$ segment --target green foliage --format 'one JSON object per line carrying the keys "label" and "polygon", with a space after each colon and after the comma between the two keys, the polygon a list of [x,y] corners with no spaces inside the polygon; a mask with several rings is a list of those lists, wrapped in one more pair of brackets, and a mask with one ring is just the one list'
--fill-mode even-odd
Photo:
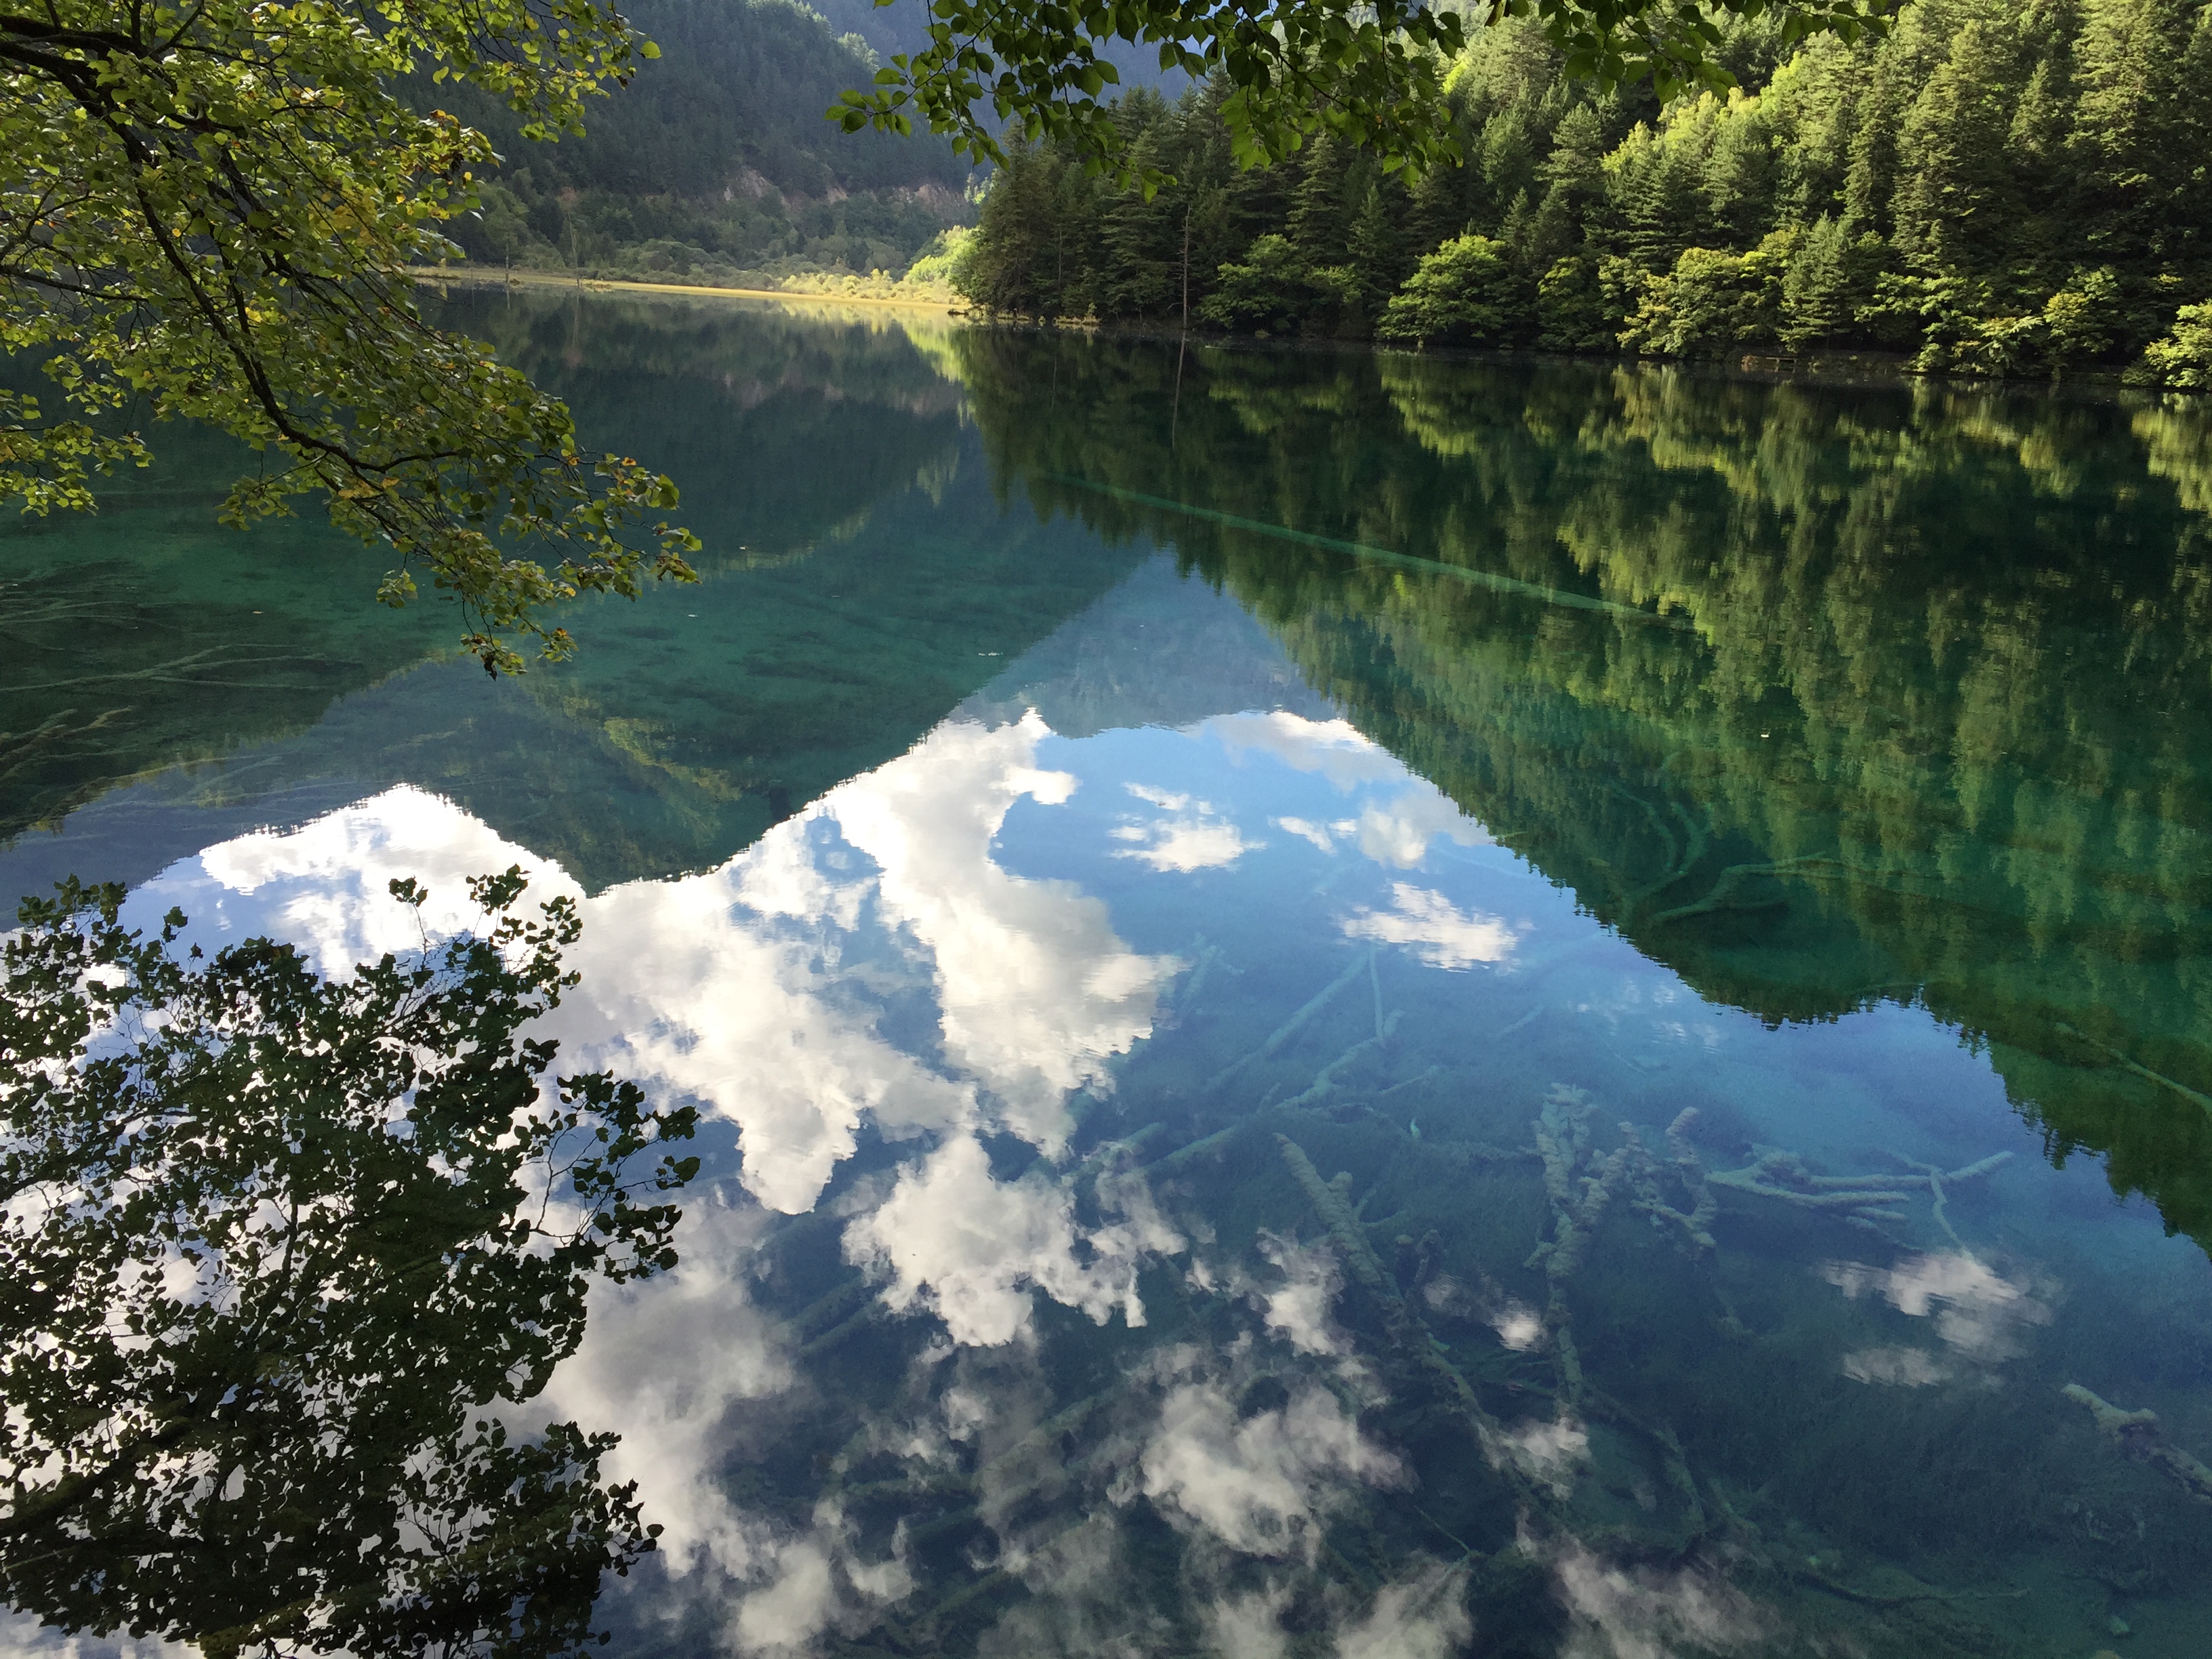
{"label": "green foliage", "polygon": [[746,187],[700,199],[668,195],[634,195],[600,187],[565,193],[545,187],[528,166],[483,184],[480,214],[453,222],[448,231],[466,257],[482,264],[576,275],[728,287],[762,286],[784,276],[882,270],[902,274],[921,252],[967,212],[967,204],[942,191],[875,191],[818,199],[788,194],[740,177]]}
{"label": "green foliage", "polygon": [[1452,240],[1424,258],[1389,306],[1376,331],[1379,338],[1420,343],[1487,343],[1507,328],[1513,308],[1514,271],[1507,246],[1484,236],[1468,235]]}
{"label": "green foliage", "polygon": [[[578,931],[573,902],[556,899],[532,921],[510,914],[526,884],[517,870],[471,883],[486,930],[325,981],[290,948],[253,939],[204,958],[173,910],[153,939],[120,925],[121,888],[64,885],[55,901],[26,901],[0,966],[0,1186],[11,1202],[0,1231],[0,1374],[11,1409],[0,1432],[0,1579],[10,1604],[67,1630],[154,1632],[218,1656],[290,1652],[553,1654],[583,1643],[602,1571],[623,1571],[653,1545],[629,1488],[603,1486],[597,1470],[615,1437],[557,1423],[526,1443],[477,1415],[494,1401],[527,1401],[580,1338],[590,1283],[650,1275],[673,1264],[674,1205],[656,1200],[697,1170],[665,1148],[693,1131],[693,1112],[650,1110],[635,1086],[598,1073],[540,1088],[555,1046],[522,1034],[574,981],[560,957]],[[393,895],[419,907],[423,890],[403,881]]]}
{"label": "green foliage", "polygon": [[1242,262],[1224,263],[1218,269],[1218,286],[1200,308],[1200,317],[1224,327],[1258,332],[1280,331],[1297,320],[1313,299],[1292,246],[1284,235],[1271,234],[1257,238]]}
{"label": "green foliage", "polygon": [[[1409,164],[1416,173],[1465,158],[1443,110],[1445,70],[1468,39],[1459,11],[1401,0],[1291,0],[1228,9],[1185,0],[1096,0],[1045,9],[999,6],[986,0],[936,0],[927,47],[894,57],[867,91],[848,91],[832,112],[848,128],[908,131],[916,113],[969,155],[1001,160],[1006,153],[981,114],[985,105],[1028,141],[1050,140],[1151,189],[1168,174],[1136,159],[1106,93],[1121,77],[1100,46],[1114,40],[1158,51],[1160,65],[1224,82],[1221,113],[1235,157],[1246,166],[1281,161],[1323,135],[1376,152],[1391,172]],[[1725,88],[1734,79],[1719,55],[1724,35],[1712,16],[1777,18],[1785,40],[1827,31],[1849,40],[1887,28],[1887,0],[1722,0],[1714,7],[1675,6],[1666,0],[1500,0],[1472,11],[1480,24],[1525,17],[1561,54],[1565,74],[1608,88],[1649,78],[1664,97],[1691,82]]]}
{"label": "green foliage", "polygon": [[963,282],[973,247],[972,232],[967,228],[956,227],[939,233],[908,266],[904,279],[913,283],[939,285],[958,289]]}
{"label": "green foliage", "polygon": [[1781,330],[1784,301],[1784,279],[1800,233],[1793,229],[1774,233],[1746,255],[1693,246],[1682,252],[1671,273],[1646,279],[1638,308],[1620,336],[1620,343],[1647,355],[1686,357],[1717,356],[1747,347],[1772,344]]}
{"label": "green foliage", "polygon": [[[1416,338],[1385,319],[1414,318],[1431,300],[1419,262],[1468,235],[1495,244],[1510,274],[1507,314],[1480,330],[1483,339],[1554,349],[1724,359],[1746,352],[1901,351],[1924,371],[2041,375],[2126,364],[2174,325],[2177,303],[2212,288],[2212,12],[2203,0],[2086,0],[2082,6],[2021,10],[2009,0],[1912,0],[1881,37],[1807,39],[1768,19],[1720,26],[1715,50],[1746,85],[1656,105],[1646,93],[1593,90],[1538,18],[1507,19],[1476,32],[1444,78],[1437,137],[1465,161],[1407,182],[1381,154],[1329,136],[1256,173],[1231,175],[1238,141],[1225,77],[1170,106],[1115,107],[1129,149],[1212,191],[1201,211],[1236,257],[1199,264],[1200,314],[1223,326],[1288,326],[1288,307],[1262,314],[1247,301],[1246,250],[1270,234],[1288,244],[1273,280],[1326,295],[1296,314],[1303,331]],[[1141,192],[1092,182],[1053,203],[1038,200],[1023,233],[1083,265],[1062,287],[1059,314],[1159,316],[1148,289],[1122,280],[1115,246],[1087,234],[1085,216],[1113,216]],[[1081,168],[1086,153],[1072,137],[1030,146],[1058,166]],[[1203,298],[1233,271],[1243,289],[1209,311]],[[977,256],[988,265],[1000,230],[986,213]]]}
{"label": "green foliage", "polygon": [[399,557],[380,594],[393,604],[414,595],[417,569],[459,599],[473,626],[465,643],[494,670],[521,665],[505,635],[521,634],[560,655],[569,643],[546,611],[583,590],[636,593],[645,575],[686,578],[690,535],[655,516],[675,506],[675,488],[627,457],[580,454],[568,411],[475,344],[424,325],[404,268],[439,256],[441,224],[471,207],[489,143],[448,112],[414,113],[392,88],[410,71],[474,88],[512,110],[523,137],[580,130],[586,100],[652,55],[611,6],[587,0],[362,7],[326,0],[275,8],[232,0],[130,8],[66,0],[0,25],[0,350],[40,355],[71,416],[17,398],[0,413],[0,490],[35,507],[82,504],[86,470],[134,459],[143,418],[201,421],[234,434],[269,459],[231,489],[224,517],[240,526],[286,512],[300,494],[320,495],[338,526]]}
{"label": "green foliage", "polygon": [[659,58],[641,67],[620,94],[593,106],[586,129],[545,147],[526,143],[518,118],[503,103],[472,88],[439,88],[422,78],[409,85],[417,104],[440,101],[489,137],[510,165],[527,167],[543,193],[600,191],[630,198],[665,196],[696,200],[718,198],[749,170],[781,191],[804,197],[933,185],[957,194],[969,173],[944,140],[919,136],[908,141],[873,133],[847,135],[822,118],[823,103],[875,71],[875,56],[857,36],[838,37],[816,12],[791,0],[631,0],[623,8],[626,23],[658,46]]}
{"label": "green foliage", "polygon": [[2140,368],[2130,376],[2145,383],[2185,390],[2212,391],[2212,300],[2203,303],[2180,307],[2172,332],[2146,347]]}

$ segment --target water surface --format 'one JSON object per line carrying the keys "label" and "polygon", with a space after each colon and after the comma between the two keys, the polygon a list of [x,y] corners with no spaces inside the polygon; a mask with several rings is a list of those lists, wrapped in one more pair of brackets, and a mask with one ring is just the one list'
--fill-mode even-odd
{"label": "water surface", "polygon": [[190,452],[94,521],[0,538],[10,610],[0,886],[122,878],[139,921],[180,906],[204,945],[272,933],[334,972],[419,940],[389,881],[421,878],[435,927],[466,927],[463,879],[513,864],[580,908],[580,984],[554,1020],[564,1066],[604,1066],[702,1110],[702,1151],[672,1273],[595,1295],[583,1344],[513,1419],[609,1431],[660,1548],[599,1600],[614,1653],[1359,1656],[1744,1653],[2202,1655],[2212,1607],[2212,419],[2195,407],[1951,388],[1817,389],[1650,370],[1195,349],[714,305],[469,300],[456,314],[574,399],[587,435],[674,471],[707,546],[701,586],[586,611],[578,662],[501,685],[443,654],[442,617],[364,611],[375,570],[303,531],[280,558],[197,528],[222,458]]}

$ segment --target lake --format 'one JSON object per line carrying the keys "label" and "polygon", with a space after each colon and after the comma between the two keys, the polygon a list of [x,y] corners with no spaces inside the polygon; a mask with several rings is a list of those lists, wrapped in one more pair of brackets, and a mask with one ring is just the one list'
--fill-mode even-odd
{"label": "lake", "polygon": [[[482,927],[465,880],[512,866],[575,909],[574,984],[533,1030],[698,1122],[671,1269],[464,1319],[378,1314],[423,1411],[610,1437],[582,1477],[435,1497],[438,1439],[348,1419],[392,1361],[259,1325],[191,1407],[115,1398],[68,1431],[131,1449],[0,1530],[13,1652],[258,1652],[259,1598],[326,1616],[372,1540],[422,1565],[399,1651],[554,1653],[588,1626],[617,1655],[1291,1656],[2204,1655],[2212,1608],[2212,402],[1932,384],[1811,386],[1684,370],[1119,340],[818,305],[458,294],[443,310],[572,401],[586,439],[671,472],[703,544],[698,585],[578,608],[574,661],[489,681],[438,605],[378,610],[379,561],[301,521],[233,535],[212,519],[234,456],[184,433],[90,518],[0,530],[0,889],[118,881],[131,926],[184,912],[179,948],[276,938],[328,975]],[[195,1454],[100,1419],[210,1422],[277,1370],[325,1379],[313,1458],[199,1473],[157,1519],[109,1522],[94,1489]],[[40,1365],[46,1278],[8,1304],[12,1478],[58,1479],[18,1431]],[[659,1533],[620,1576],[544,1543],[604,1534],[610,1491]],[[464,1363],[543,1328],[538,1370]],[[372,1463],[381,1509],[315,1504]],[[364,1182],[349,1212],[410,1237]]]}

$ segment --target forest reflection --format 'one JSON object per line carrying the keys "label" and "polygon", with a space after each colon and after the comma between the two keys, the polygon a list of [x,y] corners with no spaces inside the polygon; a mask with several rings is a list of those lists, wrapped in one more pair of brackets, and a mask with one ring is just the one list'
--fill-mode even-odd
{"label": "forest reflection", "polygon": [[[899,753],[989,672],[990,653],[1018,648],[1126,571],[1128,557],[1043,561],[1020,549],[963,587],[963,567],[991,562],[966,544],[926,562],[911,552],[911,527],[883,529],[885,513],[935,507],[958,482],[959,389],[938,368],[931,340],[848,315],[808,316],[768,307],[668,305],[456,292],[438,313],[445,325],[473,332],[573,402],[586,443],[647,456],[683,478],[684,519],[704,538],[700,586],[590,609],[573,621],[586,647],[577,661],[494,687],[447,658],[461,623],[434,594],[397,614],[371,603],[379,558],[303,518],[237,533],[216,520],[225,480],[246,461],[221,441],[182,434],[151,473],[113,480],[99,514],[0,526],[0,847],[139,779],[211,806],[301,787],[344,752],[358,786],[403,775],[467,800],[497,822],[532,824],[533,842],[592,883],[713,865],[841,778]],[[135,856],[147,826],[134,823],[80,874],[137,878],[158,867]],[[874,589],[863,642],[823,599]],[[921,594],[935,599],[934,629],[898,630]],[[9,900],[67,872],[41,869],[5,894]],[[877,557],[870,537],[908,550],[902,559]],[[237,758],[187,779],[173,769]]]}
{"label": "forest reflection", "polygon": [[1002,331],[954,339],[996,478],[1110,538],[1152,538],[1265,620],[1316,690],[1633,943],[1707,995],[1774,1020],[1829,1018],[1881,1000],[1917,1000],[1981,1044],[2059,1158],[2080,1146],[2106,1153],[2115,1188],[2150,1194],[2171,1224],[2212,1243],[2212,412],[2190,404],[1919,386],[1851,390],[1769,384],[1667,370],[1146,348]]}

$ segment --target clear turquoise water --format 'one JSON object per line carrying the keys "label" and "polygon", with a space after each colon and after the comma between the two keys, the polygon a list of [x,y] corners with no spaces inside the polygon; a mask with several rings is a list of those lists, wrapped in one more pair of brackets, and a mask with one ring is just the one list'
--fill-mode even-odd
{"label": "clear turquoise water", "polygon": [[[65,677],[11,649],[0,727],[72,735],[0,754],[0,887],[125,878],[138,921],[179,905],[205,944],[270,933],[337,970],[414,937],[386,883],[417,876],[448,926],[463,877],[516,862],[581,907],[580,984],[556,1017],[564,1065],[606,1066],[703,1110],[702,1149],[672,1274],[596,1295],[584,1344],[516,1418],[611,1430],[661,1548],[599,1601],[617,1653],[1348,1656],[1762,1654],[2203,1655],[2211,1613],[2212,1441],[2212,413],[2187,406],[1941,388],[1803,388],[1657,371],[1210,350],[717,307],[466,301],[454,313],[574,397],[588,435],[667,466],[708,545],[702,585],[586,614],[579,662],[499,686],[442,656],[439,617],[357,616],[376,573],[302,532],[282,562],[197,534],[198,493],[153,481],[88,526],[0,535],[0,579],[40,604],[139,607],[76,645]],[[258,667],[205,673],[147,629],[185,626]],[[2108,1433],[2070,1385],[2156,1421]],[[31,1607],[9,1639],[47,1650]]]}

